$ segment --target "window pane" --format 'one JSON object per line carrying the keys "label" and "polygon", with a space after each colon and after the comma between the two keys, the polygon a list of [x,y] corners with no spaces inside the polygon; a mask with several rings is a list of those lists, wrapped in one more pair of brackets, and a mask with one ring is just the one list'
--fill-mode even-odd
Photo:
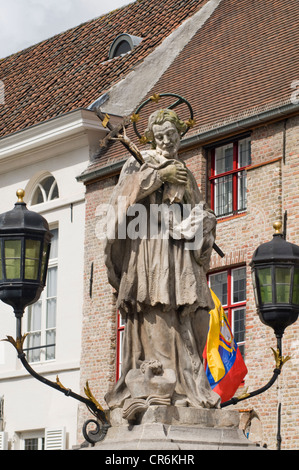
{"label": "window pane", "polygon": [[234,338],[237,343],[244,342],[245,340],[245,308],[241,308],[233,311],[233,328]]}
{"label": "window pane", "polygon": [[29,307],[28,316],[28,331],[30,332],[34,331],[41,330],[41,321],[42,305],[42,301],[40,300],[37,302]]}
{"label": "window pane", "polygon": [[[55,359],[55,351],[56,335],[56,331],[54,330],[48,330],[46,333],[46,346],[47,344],[46,353],[46,360],[51,360]],[[55,346],[50,346],[50,345],[54,345]]]}
{"label": "window pane", "polygon": [[118,366],[118,379],[121,375],[122,367],[123,354],[123,340],[124,330],[120,330],[118,333],[118,345],[119,349]]}
{"label": "window pane", "polygon": [[28,314],[28,332],[30,333],[27,339],[27,348],[38,348],[36,349],[32,349],[27,352],[29,362],[40,362],[41,358],[41,348],[40,350],[41,342],[41,333],[42,311],[42,303],[40,299],[38,302],[33,305],[29,307]]}
{"label": "window pane", "polygon": [[33,348],[29,350],[28,351],[28,361],[32,363],[33,362],[39,362],[41,359],[41,348],[40,350],[41,342],[41,332],[37,332],[33,333],[30,333],[28,337],[28,348]]}
{"label": "window pane", "polygon": [[216,216],[226,215],[232,212],[233,208],[233,184],[232,175],[228,175],[223,177],[217,178],[214,183],[215,205],[215,212]]}
{"label": "window pane", "polygon": [[26,240],[25,245],[25,279],[37,279],[38,277],[39,259],[41,242],[37,240]]}
{"label": "window pane", "polygon": [[0,280],[2,280],[2,275],[3,277],[2,270],[2,242],[0,242]]}
{"label": "window pane", "polygon": [[130,51],[131,49],[131,48],[130,44],[126,41],[124,41],[124,40],[120,42],[116,48],[114,53],[114,57],[117,57],[121,55]]}
{"label": "window pane", "polygon": [[229,145],[222,146],[215,149],[215,175],[216,175],[230,171],[233,169],[233,144],[229,144]]}
{"label": "window pane", "polygon": [[51,232],[53,236],[51,240],[50,258],[51,259],[56,259],[58,256],[58,229],[52,229]]}
{"label": "window pane", "polygon": [[36,189],[32,198],[31,205],[36,205],[44,202],[44,197],[40,187],[38,186]]}
{"label": "window pane", "polygon": [[258,277],[260,289],[261,297],[261,302],[264,303],[272,303],[272,283],[271,272],[271,268],[261,268],[259,269],[258,270]]}
{"label": "window pane", "polygon": [[220,301],[222,305],[227,305],[227,272],[223,272],[223,273],[214,274],[210,275],[209,279],[210,281],[210,286],[212,290],[216,295]]}
{"label": "window pane", "polygon": [[289,303],[290,299],[290,295],[291,275],[291,269],[286,267],[281,267],[279,268],[275,268],[276,291],[276,301],[279,303]]}
{"label": "window pane", "polygon": [[299,305],[299,269],[297,268],[295,268],[294,272],[293,291],[292,299],[292,303]]}
{"label": "window pane", "polygon": [[56,325],[56,298],[52,298],[47,300],[47,328],[55,327]]}
{"label": "window pane", "polygon": [[239,141],[238,149],[239,155],[238,167],[241,168],[247,166],[251,164],[251,143],[250,138],[246,138]]}
{"label": "window pane", "polygon": [[50,195],[50,199],[53,200],[59,198],[58,186],[56,182],[54,182],[54,184],[52,186]]}
{"label": "window pane", "polygon": [[54,177],[51,176],[46,178],[41,182],[41,184],[46,194],[46,200],[50,199],[49,198],[50,191],[52,186],[55,182],[55,181]]}
{"label": "window pane", "polygon": [[247,206],[247,176],[245,171],[238,173],[238,210],[245,210]]}
{"label": "window pane", "polygon": [[21,240],[5,240],[5,257],[6,279],[21,279]]}
{"label": "window pane", "polygon": [[24,451],[25,450],[38,450],[38,439],[36,438],[32,438],[30,439],[25,439]]}
{"label": "window pane", "polygon": [[241,302],[246,300],[246,268],[240,268],[238,269],[234,269],[232,272],[233,281],[232,284],[233,291],[232,295],[233,303]]}
{"label": "window pane", "polygon": [[57,266],[49,268],[48,272],[47,281],[47,298],[56,297],[57,289]]}

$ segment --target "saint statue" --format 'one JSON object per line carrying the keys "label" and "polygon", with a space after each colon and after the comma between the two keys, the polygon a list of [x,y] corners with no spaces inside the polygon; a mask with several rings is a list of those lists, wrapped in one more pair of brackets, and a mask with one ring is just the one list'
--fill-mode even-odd
{"label": "saint statue", "polygon": [[[178,406],[188,406],[200,408],[216,408],[220,406],[220,397],[211,389],[204,369],[203,356],[209,325],[209,312],[214,306],[206,276],[216,232],[216,217],[204,201],[194,177],[178,156],[181,135],[187,126],[173,110],[163,109],[151,114],[146,135],[153,145],[153,149],[142,152],[139,156],[143,160],[141,165],[132,156],[125,163],[111,200],[114,217],[108,218],[107,237],[105,247],[105,259],[109,281],[116,292],[117,308],[125,322],[122,356],[122,372],[119,380],[105,398],[110,409],[122,408],[127,400],[154,397],[169,397],[168,403]],[[138,210],[143,216],[139,218],[138,237],[130,228]],[[120,138],[131,144],[125,132]]]}

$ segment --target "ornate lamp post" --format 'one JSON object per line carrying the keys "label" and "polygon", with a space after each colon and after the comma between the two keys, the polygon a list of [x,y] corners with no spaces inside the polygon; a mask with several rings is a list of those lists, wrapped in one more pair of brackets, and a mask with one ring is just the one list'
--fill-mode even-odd
{"label": "ornate lamp post", "polygon": [[253,285],[258,314],[262,322],[273,329],[278,341],[278,346],[281,351],[281,340],[286,328],[297,320],[299,312],[299,246],[286,241],[281,231],[281,223],[278,222],[274,224],[275,232],[271,241],[263,244],[257,248],[253,256],[251,264]]}
{"label": "ornate lamp post", "polygon": [[4,302],[12,306],[17,320],[17,337],[21,337],[20,333],[21,329],[21,320],[23,316],[25,308],[38,300],[45,285],[47,273],[50,247],[50,243],[52,236],[46,220],[38,214],[27,209],[26,205],[23,201],[24,191],[17,190],[18,201],[13,210],[0,215],[0,299]]}
{"label": "ornate lamp post", "polygon": [[[277,379],[285,362],[289,360],[290,356],[282,357],[282,339],[285,329],[297,320],[299,312],[299,246],[286,241],[285,237],[281,231],[282,223],[276,222],[273,226],[275,232],[271,241],[260,245],[254,252],[252,260],[250,264],[252,272],[252,279],[256,304],[257,308],[257,312],[262,323],[272,328],[277,340],[277,350],[273,352],[275,357],[276,363],[272,378],[264,387],[250,393],[246,392],[239,397],[234,397],[230,400],[222,404],[221,407],[225,407],[229,405],[234,405],[241,401],[263,393],[271,387]],[[279,407],[278,427],[277,440],[277,448],[280,449],[281,438],[280,433],[280,405]]]}
{"label": "ornate lamp post", "polygon": [[[83,433],[86,440],[90,443],[94,443],[104,438],[110,425],[102,408],[92,394],[87,383],[85,390],[87,398],[81,396],[64,387],[57,376],[56,382],[52,382],[38,374],[28,363],[23,349],[23,345],[27,335],[22,336],[22,318],[26,307],[36,302],[39,298],[46,284],[47,270],[52,236],[47,221],[39,214],[28,210],[23,200],[25,193],[22,189],[17,191],[18,201],[12,210],[0,215],[0,299],[13,308],[16,319],[16,340],[9,336],[6,340],[14,346],[18,353],[18,357],[27,371],[35,378],[45,384],[85,404],[96,419],[101,422],[101,426],[94,420],[87,421],[83,427]],[[91,422],[97,425],[96,431],[87,432],[87,427]]]}

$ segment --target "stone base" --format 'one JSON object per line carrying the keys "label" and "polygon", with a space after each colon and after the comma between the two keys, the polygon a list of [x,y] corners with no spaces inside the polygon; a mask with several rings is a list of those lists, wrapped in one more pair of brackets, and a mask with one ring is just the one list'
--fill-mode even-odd
{"label": "stone base", "polygon": [[185,407],[165,406],[150,406],[138,420],[129,423],[121,418],[121,410],[114,410],[111,414],[111,422],[112,426],[108,431],[105,440],[95,445],[92,450],[255,450],[263,449],[247,439],[239,428],[239,412],[235,410],[207,409],[198,409]]}

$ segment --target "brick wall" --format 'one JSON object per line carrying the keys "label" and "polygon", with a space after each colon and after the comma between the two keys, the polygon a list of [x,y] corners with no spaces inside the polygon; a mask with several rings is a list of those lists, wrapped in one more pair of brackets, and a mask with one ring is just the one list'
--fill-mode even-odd
{"label": "brick wall", "polygon": [[[112,190],[116,182],[115,176],[87,186],[86,197],[86,225],[85,248],[84,295],[84,301],[82,331],[81,383],[81,390],[83,390],[87,380],[93,394],[102,406],[105,407],[104,396],[115,381],[116,339],[116,313],[112,288],[108,283],[103,254],[103,243],[98,235],[100,218],[99,211],[101,205],[109,202]],[[81,431],[83,422],[91,417],[85,406],[81,406],[78,421],[79,440],[82,436]],[[91,285],[92,265],[93,264],[92,292],[90,292]]]}
{"label": "brick wall", "polygon": [[[299,150],[299,117],[252,129],[252,165],[247,174],[247,211],[238,216],[219,220],[217,230],[217,243],[226,255],[223,259],[213,252],[211,263],[211,270],[219,270],[233,265],[246,264],[247,268],[246,354],[246,363],[249,371],[245,381],[245,387],[252,391],[266,384],[271,377],[275,364],[271,348],[276,348],[276,341],[273,331],[261,323],[257,315],[253,296],[249,263],[255,250],[259,244],[271,240],[273,232],[273,222],[282,218],[284,211],[288,210],[288,241],[299,244],[299,220],[298,216],[299,182],[298,154]],[[94,395],[104,405],[103,397],[115,381],[116,317],[112,290],[107,282],[102,250],[102,242],[96,237],[96,228],[97,222],[96,211],[99,204],[108,202],[116,179],[110,178],[87,185],[86,202],[85,283],[85,297],[83,317],[81,374],[81,387],[88,380]],[[241,402],[238,409],[254,409],[261,419],[263,430],[262,440],[271,448],[275,449],[276,443],[278,400],[282,402],[282,448],[299,448],[299,417],[298,370],[299,322],[286,330],[283,340],[283,354],[292,356],[292,360],[285,365],[278,381],[270,390],[255,398]],[[195,176],[203,193],[209,197],[206,185],[206,167],[205,152],[201,147],[184,153],[182,157]],[[91,263],[94,263],[94,276],[92,297],[89,296]],[[90,418],[90,414],[83,407],[80,414],[79,425],[80,431],[84,419]]]}

